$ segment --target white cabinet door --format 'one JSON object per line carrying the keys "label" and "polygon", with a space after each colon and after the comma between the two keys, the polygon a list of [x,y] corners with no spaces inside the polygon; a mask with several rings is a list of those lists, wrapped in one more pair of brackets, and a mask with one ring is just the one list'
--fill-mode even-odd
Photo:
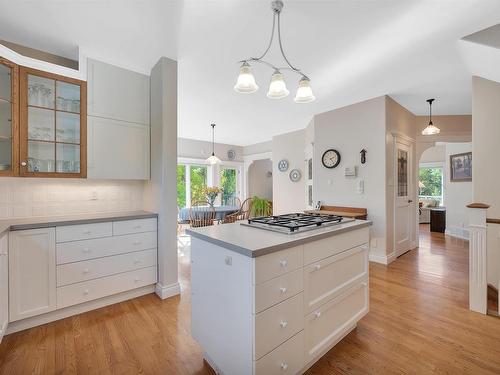
{"label": "white cabinet door", "polygon": [[145,125],[89,116],[87,124],[88,128],[88,163],[87,170],[88,178],[103,179],[139,179],[147,180],[150,176],[150,129],[149,125]]}
{"label": "white cabinet door", "polygon": [[0,343],[7,327],[8,319],[8,235],[4,234],[0,239]]}
{"label": "white cabinet door", "polygon": [[56,306],[56,261],[55,228],[42,228],[44,229],[24,230],[11,232],[9,236],[9,299],[10,321],[14,321],[55,310]]}
{"label": "white cabinet door", "polygon": [[138,73],[97,61],[88,59],[88,115],[144,124],[149,124],[150,92],[150,80],[149,76]]}

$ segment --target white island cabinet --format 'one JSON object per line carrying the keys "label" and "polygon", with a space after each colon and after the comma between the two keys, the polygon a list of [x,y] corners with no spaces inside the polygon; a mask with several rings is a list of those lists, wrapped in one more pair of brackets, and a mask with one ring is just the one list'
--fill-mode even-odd
{"label": "white island cabinet", "polygon": [[192,334],[204,350],[205,358],[218,374],[262,375],[303,373],[354,328],[359,320],[369,311],[368,249],[370,221],[357,220],[352,222],[291,235],[242,226],[238,223],[187,230],[192,236]]}
{"label": "white island cabinet", "polygon": [[5,333],[7,328],[8,320],[8,312],[9,307],[8,294],[8,232],[4,232],[6,233],[0,234],[0,343]]}

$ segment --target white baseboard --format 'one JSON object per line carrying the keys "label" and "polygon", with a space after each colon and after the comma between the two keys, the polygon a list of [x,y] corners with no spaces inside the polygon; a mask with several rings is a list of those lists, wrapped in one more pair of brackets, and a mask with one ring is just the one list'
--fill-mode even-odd
{"label": "white baseboard", "polygon": [[9,323],[6,333],[7,334],[13,333],[51,322],[96,309],[151,293],[154,291],[154,285],[149,285],[143,287],[106,297],[57,310],[40,315]]}
{"label": "white baseboard", "polygon": [[161,300],[180,294],[181,291],[180,286],[180,285],[177,281],[176,283],[164,286],[159,283],[156,284],[155,288],[155,292]]}
{"label": "white baseboard", "polygon": [[5,321],[2,326],[1,328],[0,326],[0,344],[2,341],[3,337],[6,333],[8,325],[8,323],[9,322]]}
{"label": "white baseboard", "polygon": [[464,228],[456,227],[447,228],[445,230],[445,235],[465,240],[469,240],[469,230]]}
{"label": "white baseboard", "polygon": [[381,264],[387,265],[394,261],[397,257],[394,251],[393,253],[392,253],[388,255],[369,254],[369,261]]}

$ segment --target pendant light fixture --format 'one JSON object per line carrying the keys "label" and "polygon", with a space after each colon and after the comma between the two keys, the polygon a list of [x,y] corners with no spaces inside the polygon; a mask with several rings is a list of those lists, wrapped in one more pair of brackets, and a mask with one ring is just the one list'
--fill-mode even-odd
{"label": "pendant light fixture", "polygon": [[212,146],[213,150],[211,156],[206,159],[207,162],[211,165],[213,165],[221,163],[221,160],[216,156],[215,155],[215,150],[214,133],[216,124],[211,124],[212,130]]}
{"label": "pendant light fixture", "polygon": [[[250,63],[261,63],[268,66],[273,69],[267,97],[273,99],[280,99],[289,95],[282,70],[288,70],[301,76],[298,89],[294,101],[297,103],[308,103],[314,101],[315,97],[310,86],[310,79],[299,69],[293,66],[289,61],[284,52],[283,45],[281,38],[280,21],[280,15],[284,5],[282,0],[276,0],[271,2],[271,8],[273,12],[273,21],[270,41],[266,49],[262,55],[258,57],[252,57],[239,61],[242,63],[236,85],[234,87],[235,91],[241,93],[252,93],[258,91],[258,86],[252,73]],[[277,23],[277,34],[278,42],[281,54],[288,66],[280,67],[264,60],[263,59],[269,51],[272,45],[274,38]]]}
{"label": "pendant light fixture", "polygon": [[433,135],[438,134],[440,133],[440,129],[433,124],[432,119],[432,104],[435,99],[428,99],[427,101],[429,104],[429,122],[427,127],[423,130],[422,131],[422,135]]}

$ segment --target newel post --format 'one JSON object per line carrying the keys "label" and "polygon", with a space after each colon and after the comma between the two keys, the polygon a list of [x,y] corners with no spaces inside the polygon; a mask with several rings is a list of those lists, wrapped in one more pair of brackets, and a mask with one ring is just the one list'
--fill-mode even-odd
{"label": "newel post", "polygon": [[487,237],[486,214],[489,205],[481,203],[473,203],[466,206],[469,208],[469,225],[470,229],[469,248],[469,309],[486,315],[487,310]]}

